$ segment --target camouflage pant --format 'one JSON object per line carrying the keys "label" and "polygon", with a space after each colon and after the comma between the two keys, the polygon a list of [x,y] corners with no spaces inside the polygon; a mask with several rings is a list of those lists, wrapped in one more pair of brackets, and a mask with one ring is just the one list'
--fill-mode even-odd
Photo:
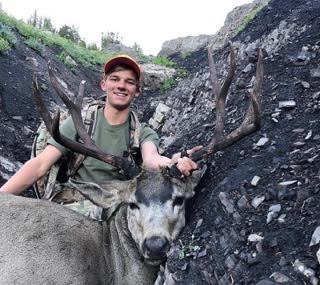
{"label": "camouflage pant", "polygon": [[76,191],[67,183],[55,183],[53,190],[50,194],[50,200],[57,203],[62,205],[78,213],[90,218],[98,221],[102,221],[103,217],[104,209],[97,206],[88,200],[84,200],[82,195]]}
{"label": "camouflage pant", "polygon": [[102,221],[103,217],[103,208],[97,206],[88,200],[84,200],[82,201],[76,202],[68,204],[64,204],[64,206],[72,210],[85,216],[98,221]]}

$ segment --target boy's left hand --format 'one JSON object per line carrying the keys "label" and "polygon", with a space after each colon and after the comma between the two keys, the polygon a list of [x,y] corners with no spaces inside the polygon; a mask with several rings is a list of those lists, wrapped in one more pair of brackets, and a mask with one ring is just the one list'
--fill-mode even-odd
{"label": "boy's left hand", "polygon": [[[182,175],[187,176],[191,175],[192,171],[193,171],[199,168],[198,167],[197,163],[192,160],[188,157],[187,156],[181,157],[181,153],[177,153],[173,155],[171,159],[171,164],[176,164],[177,167],[182,174]],[[204,147],[202,146],[197,146],[189,150],[187,150],[187,154],[190,155]]]}

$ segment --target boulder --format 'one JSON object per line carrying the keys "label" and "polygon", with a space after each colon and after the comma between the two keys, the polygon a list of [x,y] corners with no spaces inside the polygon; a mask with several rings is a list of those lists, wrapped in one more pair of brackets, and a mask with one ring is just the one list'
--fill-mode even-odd
{"label": "boulder", "polygon": [[170,68],[164,66],[153,64],[145,64],[141,66],[144,72],[143,85],[145,89],[150,90],[154,90],[160,88],[167,79],[173,78],[176,73],[176,69]]}

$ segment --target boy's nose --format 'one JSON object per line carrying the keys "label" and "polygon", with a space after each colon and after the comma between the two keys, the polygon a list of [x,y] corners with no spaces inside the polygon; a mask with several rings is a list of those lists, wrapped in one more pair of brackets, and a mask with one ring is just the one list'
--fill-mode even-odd
{"label": "boy's nose", "polygon": [[117,87],[121,89],[124,89],[125,87],[125,82],[123,80],[119,80],[117,84]]}

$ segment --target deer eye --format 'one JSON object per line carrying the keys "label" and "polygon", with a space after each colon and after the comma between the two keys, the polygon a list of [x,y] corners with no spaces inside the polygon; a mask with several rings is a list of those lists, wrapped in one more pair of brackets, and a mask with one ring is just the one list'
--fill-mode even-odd
{"label": "deer eye", "polygon": [[138,205],[134,203],[129,203],[129,206],[131,210],[136,210],[140,209]]}
{"label": "deer eye", "polygon": [[184,198],[182,197],[175,197],[175,199],[173,201],[173,207],[177,206],[181,206],[184,202]]}

